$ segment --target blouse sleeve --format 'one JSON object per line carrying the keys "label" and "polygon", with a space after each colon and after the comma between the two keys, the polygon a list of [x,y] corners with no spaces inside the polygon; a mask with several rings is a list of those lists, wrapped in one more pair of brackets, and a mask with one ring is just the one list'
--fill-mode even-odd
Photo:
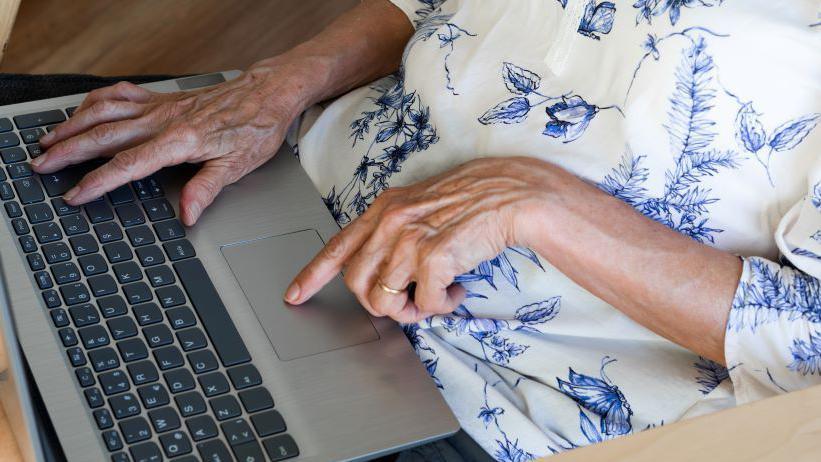
{"label": "blouse sleeve", "polygon": [[821,271],[821,161],[817,161],[808,176],[808,192],[803,199],[793,206],[781,220],[774,236],[782,257],[782,264],[757,257],[745,258],[740,283],[735,294],[727,326],[725,354],[738,405],[776,394],[792,391],[821,383]]}
{"label": "blouse sleeve", "polygon": [[418,23],[443,5],[448,0],[391,0],[389,1],[403,11],[408,17],[415,28],[417,27]]}

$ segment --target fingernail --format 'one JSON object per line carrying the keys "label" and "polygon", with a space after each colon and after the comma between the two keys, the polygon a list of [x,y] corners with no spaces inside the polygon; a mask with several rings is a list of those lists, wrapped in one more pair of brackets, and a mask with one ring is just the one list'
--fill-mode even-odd
{"label": "fingernail", "polygon": [[300,295],[300,288],[297,282],[293,282],[289,287],[286,292],[285,296],[285,300],[291,303],[295,303]]}
{"label": "fingernail", "polygon": [[79,187],[75,186],[68,191],[63,195],[63,199],[66,201],[70,200],[78,194],[80,190]]}
{"label": "fingernail", "polygon": [[35,158],[31,161],[31,165],[35,167],[37,167],[41,165],[45,160],[46,155],[45,154]]}
{"label": "fingernail", "polygon": [[198,204],[196,203],[192,203],[189,207],[189,215],[193,224],[199,217],[201,210]]}

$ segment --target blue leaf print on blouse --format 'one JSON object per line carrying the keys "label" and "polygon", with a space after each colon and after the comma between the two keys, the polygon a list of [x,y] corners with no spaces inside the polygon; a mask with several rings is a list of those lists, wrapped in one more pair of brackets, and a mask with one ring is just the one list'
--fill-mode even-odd
{"label": "blue leaf print on blouse", "polygon": [[595,0],[588,0],[578,30],[579,33],[596,40],[601,40],[597,33],[604,34],[608,34],[612,29],[616,11],[615,4],[609,1],[605,1],[597,4]]}
{"label": "blue leaf print on blouse", "polygon": [[494,439],[498,448],[494,451],[493,456],[498,462],[527,462],[535,459],[535,456],[519,447],[519,439],[511,440],[500,424],[499,419],[505,412],[503,408],[489,405],[488,396],[488,385],[486,382],[483,389],[484,397],[484,404],[480,408],[477,418],[482,421],[487,429],[492,423],[501,438]]}
{"label": "blue leaf print on blouse", "polygon": [[602,360],[600,371],[601,379],[577,373],[571,368],[569,368],[568,382],[557,377],[559,390],[576,401],[579,405],[601,417],[601,433],[608,436],[628,434],[632,429],[630,418],[633,413],[626,399],[618,387],[613,384],[605,373],[605,367],[617,360],[606,356]]}
{"label": "blue leaf print on blouse", "polygon": [[810,250],[798,247],[796,247],[791,249],[791,252],[795,255],[803,256],[806,257],[821,261],[821,256],[814,252]]}
{"label": "blue leaf print on blouse", "polygon": [[736,137],[740,145],[749,152],[756,153],[766,144],[767,136],[765,129],[759,119],[759,114],[753,108],[751,103],[745,103],[739,110],[737,114],[735,123],[736,127]]}
{"label": "blue leaf print on blouse", "polygon": [[791,320],[802,319],[808,322],[821,323],[821,285],[817,279],[788,267],[783,267],[763,259],[753,257],[748,259],[750,274],[749,279],[741,282],[733,300],[732,307],[726,329],[737,332],[747,328],[754,333],[758,326],[782,319]]}
{"label": "blue leaf print on blouse", "polygon": [[713,106],[712,101],[715,96],[715,91],[710,85],[713,81],[712,73],[714,66],[712,57],[706,53],[706,44],[703,38],[698,38],[692,47],[684,50],[682,61],[676,70],[676,90],[670,99],[671,105],[668,115],[670,119],[669,124],[665,126],[671,138],[671,146],[674,152],[682,156],[707,148],[715,137],[715,133],[712,128],[716,123],[708,118],[708,113]]}
{"label": "blue leaf print on blouse", "polygon": [[793,149],[814,129],[821,114],[809,114],[802,117],[787,122],[775,129],[774,133],[768,144],[772,150],[779,152]]}
{"label": "blue leaf print on blouse", "polygon": [[550,137],[560,139],[566,143],[573,141],[580,137],[596,114],[601,110],[615,109],[623,116],[621,109],[616,106],[599,107],[588,103],[581,97],[570,93],[558,96],[547,96],[539,92],[540,76],[534,72],[511,63],[505,62],[502,66],[502,76],[504,84],[510,93],[518,96],[502,101],[487,111],[477,119],[483,125],[500,124],[513,124],[520,123],[526,119],[531,108],[547,104],[546,111],[548,118],[543,134]]}
{"label": "blue leaf print on blouse", "polygon": [[813,206],[821,213],[821,182],[817,182],[813,187],[813,192],[811,200]]}
{"label": "blue leaf print on blouse", "polygon": [[566,8],[567,2],[569,0],[558,0],[559,4],[563,7],[561,8]]}
{"label": "blue leaf print on blouse", "polygon": [[544,301],[523,306],[516,311],[514,317],[527,327],[537,324],[540,324],[552,320],[559,312],[561,297],[556,296]]}
{"label": "blue leaf print on blouse", "polygon": [[637,0],[632,6],[639,10],[637,15],[636,24],[638,24],[643,20],[650,24],[653,16],[658,16],[662,15],[668,11],[670,23],[674,25],[677,23],[680,17],[682,7],[691,8],[697,6],[713,7],[721,5],[724,0]]}
{"label": "blue leaf print on blouse", "polygon": [[598,443],[604,441],[605,438],[599,431],[593,423],[587,416],[581,408],[579,408],[580,428],[581,431],[590,444]]}
{"label": "blue leaf print on blouse", "polygon": [[803,375],[813,375],[817,374],[821,375],[821,331],[810,332],[809,340],[795,339],[790,349],[793,358],[793,362],[787,366],[790,370],[801,373]]}
{"label": "blue leaf print on blouse", "polygon": [[692,365],[699,371],[695,381],[702,387],[698,390],[703,394],[708,394],[716,388],[725,380],[729,378],[729,372],[727,368],[711,360],[699,356],[699,360]]}
{"label": "blue leaf print on blouse", "polygon": [[506,281],[518,290],[518,271],[510,260],[511,253],[520,255],[525,257],[543,270],[543,268],[536,255],[532,250],[518,247],[509,247],[493,259],[480,263],[476,268],[467,273],[457,276],[454,282],[458,283],[475,282],[483,281],[490,285],[492,289],[497,289],[495,281],[496,270],[498,269]]}

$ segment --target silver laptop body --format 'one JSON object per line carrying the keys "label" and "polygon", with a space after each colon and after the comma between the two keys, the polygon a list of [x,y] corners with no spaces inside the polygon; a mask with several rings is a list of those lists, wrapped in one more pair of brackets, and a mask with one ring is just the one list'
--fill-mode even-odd
{"label": "silver laptop body", "polygon": [[[365,460],[446,436],[458,430],[458,424],[397,324],[387,318],[370,318],[347,290],[339,277],[312,301],[301,307],[286,306],[281,300],[285,287],[299,269],[339,230],[295,156],[286,145],[271,161],[235,184],[227,187],[195,226],[185,231],[230,315],[280,413],[299,448],[298,461]],[[2,214],[6,226],[0,226],[0,268],[4,276],[19,343],[65,455],[69,461],[108,461],[111,453],[106,449],[50,316],[7,215]],[[23,398],[21,412],[8,412],[27,460],[41,459],[41,441],[27,430],[32,428],[26,393],[18,393],[25,378],[18,364],[12,364],[3,377],[3,399]],[[79,105],[84,94],[0,107],[0,118]],[[162,93],[195,88],[235,77],[239,72],[232,72],[146,84],[146,88]],[[177,215],[179,190],[193,170],[183,167],[164,170],[156,175]],[[159,443],[156,431],[149,440]],[[7,333],[10,319],[3,319]]]}

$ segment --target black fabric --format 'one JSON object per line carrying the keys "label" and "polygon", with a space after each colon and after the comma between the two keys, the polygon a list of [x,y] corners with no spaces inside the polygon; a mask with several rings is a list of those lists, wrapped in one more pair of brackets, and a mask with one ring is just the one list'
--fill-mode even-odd
{"label": "black fabric", "polygon": [[139,84],[175,78],[178,76],[160,75],[125,76],[102,77],[89,75],[73,74],[32,75],[22,74],[0,74],[0,106],[5,105],[88,92],[94,89],[110,85],[124,80]]}

